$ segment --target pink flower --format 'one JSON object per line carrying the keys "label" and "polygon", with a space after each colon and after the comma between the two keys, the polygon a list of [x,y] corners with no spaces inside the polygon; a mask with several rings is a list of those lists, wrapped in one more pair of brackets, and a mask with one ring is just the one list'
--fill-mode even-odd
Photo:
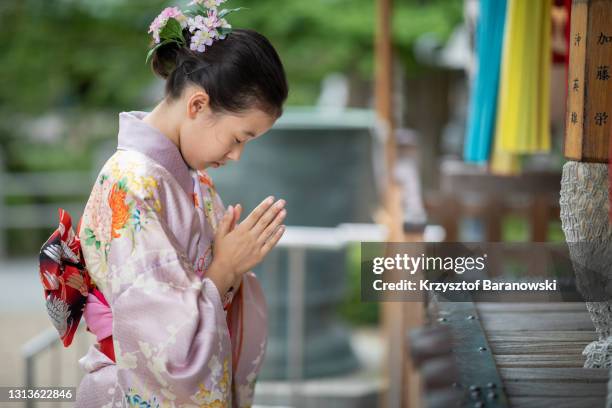
{"label": "pink flower", "polygon": [[208,10],[208,16],[204,20],[204,25],[210,29],[208,30],[214,30],[215,37],[220,39],[224,39],[226,35],[220,35],[218,28],[231,28],[231,25],[223,18],[219,18],[216,9]]}
{"label": "pink flower", "polygon": [[218,17],[217,13],[215,9],[213,9],[208,11],[208,16],[204,19],[204,23],[207,27],[215,29],[221,26],[221,23]]}
{"label": "pink flower", "polygon": [[205,29],[201,30],[196,30],[194,34],[192,35],[191,40],[190,49],[194,51],[203,52],[205,51],[206,47],[212,45],[213,41],[215,37],[215,33],[212,32]]}
{"label": "pink flower", "polygon": [[167,7],[157,16],[151,24],[148,33],[152,33],[155,43],[160,43],[160,33],[167,23],[169,19],[173,18],[179,22],[182,28],[185,28],[187,25],[187,19],[185,15],[176,7]]}
{"label": "pink flower", "polygon": [[[205,37],[207,42],[209,38],[216,39],[224,39],[226,35],[221,35],[218,29],[221,28],[231,28],[231,27],[226,20],[218,17],[216,10],[209,10],[206,17],[199,15],[188,19],[188,23],[189,31],[192,33],[200,31],[208,33],[206,34],[199,34],[198,41],[202,40]],[[197,40],[192,39],[192,43]],[[198,46],[194,49],[202,48]]]}
{"label": "pink flower", "polygon": [[206,30],[206,20],[203,16],[199,15],[198,15],[193,18],[189,18],[187,22],[188,28],[189,26],[189,31],[192,33],[197,30]]}

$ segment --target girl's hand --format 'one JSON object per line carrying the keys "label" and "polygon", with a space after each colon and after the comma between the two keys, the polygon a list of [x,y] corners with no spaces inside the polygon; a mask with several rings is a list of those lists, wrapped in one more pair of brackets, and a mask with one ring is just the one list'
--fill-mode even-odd
{"label": "girl's hand", "polygon": [[222,295],[237,281],[241,279],[242,275],[261,262],[280,239],[285,230],[285,226],[281,224],[286,215],[285,200],[279,200],[275,202],[273,197],[268,197],[253,210],[245,220],[232,229],[239,217],[241,209],[229,206],[220,223],[215,234],[214,243],[213,261],[208,269],[208,275],[217,286]]}
{"label": "girl's hand", "polygon": [[[242,208],[241,204],[236,204],[233,209],[234,216],[230,226],[230,232],[234,230],[236,225],[240,219],[240,217],[242,212]],[[238,290],[242,281],[243,275],[238,275],[234,280],[228,290],[231,291],[233,290],[235,294]]]}

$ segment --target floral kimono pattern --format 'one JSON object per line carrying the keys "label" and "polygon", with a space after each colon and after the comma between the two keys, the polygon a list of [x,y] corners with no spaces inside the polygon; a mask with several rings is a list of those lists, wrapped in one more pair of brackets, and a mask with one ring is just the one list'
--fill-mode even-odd
{"label": "floral kimono pattern", "polygon": [[[213,281],[205,276],[212,259],[213,234],[225,208],[206,172],[189,169],[176,146],[160,132],[143,122],[144,112],[120,113],[119,147],[103,167],[96,181],[85,209],[79,234],[83,255],[92,281],[104,296],[112,313],[112,338],[115,361],[100,351],[99,345],[93,345],[79,363],[86,373],[78,389],[76,407],[247,407],[252,404],[255,382],[264,357],[267,339],[267,310],[261,287],[253,273],[246,274],[232,298],[222,299]],[[93,309],[103,306],[90,296],[84,312],[89,329],[100,338],[111,333],[100,334]]]}

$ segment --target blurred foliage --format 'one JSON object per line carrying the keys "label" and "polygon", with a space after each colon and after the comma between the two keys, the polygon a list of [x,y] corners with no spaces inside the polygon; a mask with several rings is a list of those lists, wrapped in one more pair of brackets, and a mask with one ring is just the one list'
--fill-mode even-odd
{"label": "blurred foliage", "polygon": [[[530,225],[528,220],[522,217],[515,215],[504,216],[502,223],[502,242],[529,242],[530,238]],[[547,230],[548,238],[548,242],[565,242],[565,237],[561,227],[561,222],[557,220],[549,222]]]}
{"label": "blurred foliage", "polygon": [[548,241],[551,242],[565,242],[565,236],[563,232],[561,222],[556,220],[554,221],[549,223],[548,228]]}
{"label": "blurred foliage", "polygon": [[525,218],[515,215],[509,215],[502,218],[502,241],[507,242],[527,242],[529,239],[529,222]]}
{"label": "blurred foliage", "polygon": [[[143,93],[154,78],[150,70],[144,63],[149,39],[147,33],[148,25],[164,6],[176,4],[185,5],[187,1],[170,2],[158,0],[2,0],[0,7],[0,75],[4,80],[0,92],[0,109],[36,114],[54,108],[78,107],[85,109],[111,108],[124,110],[138,107],[145,103]],[[289,104],[312,104],[318,94],[321,79],[328,73],[336,71],[366,80],[372,77],[375,15],[375,0],[232,0],[227,6],[243,6],[249,9],[232,15],[230,21],[236,27],[253,28],[268,36],[278,50],[286,66],[291,88]],[[462,18],[462,0],[395,0],[394,39],[396,47],[409,70],[415,69],[411,51],[414,40],[423,33],[434,33],[443,41]]]}
{"label": "blurred foliage", "polygon": [[70,146],[56,144],[52,145],[36,143],[21,143],[13,140],[6,149],[11,154],[7,160],[7,167],[16,172],[23,171],[58,171],[79,170],[90,171],[92,166],[93,148],[85,152]]}
{"label": "blurred foliage", "polygon": [[144,63],[144,51],[147,45],[146,27],[165,2],[158,0],[103,1],[67,0],[28,0],[24,1],[3,1],[0,10],[0,23],[3,29],[0,35],[0,77],[10,79],[0,91],[0,106],[14,111],[37,113],[53,108],[63,108],[77,106],[82,108],[121,107],[136,104],[143,90],[151,81],[152,75]]}
{"label": "blurred foliage", "polygon": [[376,325],[379,321],[379,303],[375,302],[366,302],[361,300],[361,247],[359,243],[354,243],[349,246],[347,252],[347,293],[339,307],[339,314],[349,323],[353,325]]}

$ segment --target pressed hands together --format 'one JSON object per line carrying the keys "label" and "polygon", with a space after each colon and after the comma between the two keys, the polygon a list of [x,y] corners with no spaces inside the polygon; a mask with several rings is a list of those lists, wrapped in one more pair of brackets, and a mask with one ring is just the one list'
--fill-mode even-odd
{"label": "pressed hands together", "polygon": [[231,289],[237,290],[244,274],[260,263],[280,239],[285,230],[285,226],[281,224],[286,216],[285,203],[282,199],[274,202],[274,197],[268,197],[257,206],[243,221],[236,225],[242,211],[241,205],[229,206],[219,224],[214,238],[213,259],[208,270],[207,275],[215,284],[222,297]]}

